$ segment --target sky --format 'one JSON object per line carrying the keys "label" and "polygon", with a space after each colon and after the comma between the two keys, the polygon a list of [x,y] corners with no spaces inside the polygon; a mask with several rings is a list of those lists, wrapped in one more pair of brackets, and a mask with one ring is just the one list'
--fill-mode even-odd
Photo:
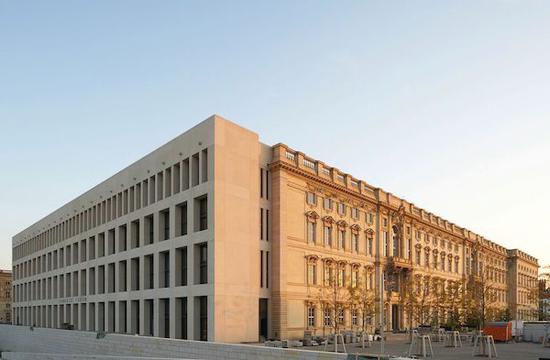
{"label": "sky", "polygon": [[216,113],[260,134],[261,141],[268,144],[284,143],[396,195],[509,248],[519,248],[539,258],[541,264],[550,264],[550,46],[550,2],[525,0],[421,1],[138,1],[16,1],[0,0],[0,268],[11,268],[11,238],[15,234],[199,122]]}

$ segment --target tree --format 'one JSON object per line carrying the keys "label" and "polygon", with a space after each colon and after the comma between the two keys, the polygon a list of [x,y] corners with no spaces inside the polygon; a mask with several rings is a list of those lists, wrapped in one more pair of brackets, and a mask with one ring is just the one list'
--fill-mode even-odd
{"label": "tree", "polygon": [[350,302],[349,307],[358,311],[361,321],[360,328],[363,334],[367,334],[367,322],[375,315],[375,291],[369,288],[369,273],[366,267],[363,271],[362,276],[357,279],[351,281],[348,287],[348,291],[349,295],[348,298]]}
{"label": "tree", "polygon": [[400,293],[400,302],[403,307],[409,321],[409,328],[412,329],[416,325],[426,325],[431,323],[433,314],[432,310],[434,303],[434,295],[429,277],[418,274],[409,273],[404,279],[402,283],[402,290]]}
{"label": "tree", "polygon": [[345,271],[345,262],[336,262],[331,259],[324,260],[324,276],[322,286],[319,287],[317,297],[323,319],[323,335],[326,327],[331,329],[332,333],[335,337],[334,347],[334,351],[337,352],[337,347],[338,343],[337,338],[344,324],[344,314],[350,305],[349,294],[346,287],[349,279]]}
{"label": "tree", "polygon": [[493,319],[496,317],[496,313],[499,309],[495,307],[496,297],[496,289],[495,284],[489,277],[489,272],[487,267],[484,268],[480,266],[476,274],[470,275],[468,281],[466,289],[466,321],[469,325],[477,327],[479,329],[483,328],[487,319]]}

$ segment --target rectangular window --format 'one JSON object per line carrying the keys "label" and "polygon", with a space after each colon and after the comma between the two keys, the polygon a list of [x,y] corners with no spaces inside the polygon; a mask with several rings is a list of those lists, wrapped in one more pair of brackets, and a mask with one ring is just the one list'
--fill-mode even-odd
{"label": "rectangular window", "polygon": [[170,237],[170,214],[169,209],[164,209],[166,210],[162,210],[159,214],[159,232],[161,235],[162,240],[168,240]]}
{"label": "rectangular window", "polygon": [[338,213],[342,216],[346,215],[346,205],[343,203],[338,203]]}
{"label": "rectangular window", "polygon": [[204,284],[208,283],[208,248],[207,243],[197,244],[195,249],[197,253],[196,255],[198,270],[195,274],[198,274],[198,278],[196,278],[196,283],[200,284]]}
{"label": "rectangular window", "polygon": [[195,199],[195,231],[200,231],[207,230],[208,226],[208,201],[207,194],[203,196]]}
{"label": "rectangular window", "polygon": [[356,233],[352,233],[352,247],[353,251],[358,252],[359,250],[359,235]]}
{"label": "rectangular window", "polygon": [[195,186],[199,184],[200,175],[199,174],[199,153],[197,153],[192,156],[192,161],[191,166],[192,166],[191,170],[192,182],[192,186]]}
{"label": "rectangular window", "polygon": [[345,269],[343,268],[339,268],[338,271],[338,285],[339,287],[343,287],[346,286],[345,271]]}
{"label": "rectangular window", "polygon": [[359,217],[359,212],[357,208],[352,208],[352,216],[354,219],[358,219]]}
{"label": "rectangular window", "polygon": [[313,306],[309,306],[308,309],[308,327],[315,327],[315,307]]}
{"label": "rectangular window", "polygon": [[154,243],[154,217],[152,213],[151,215],[147,216],[144,218],[145,222],[145,245],[151,244]]}
{"label": "rectangular window", "polygon": [[171,168],[167,168],[166,170],[165,168],[165,177],[164,175],[165,183],[165,197],[170,197],[172,193],[172,170]]}
{"label": "rectangular window", "polygon": [[368,249],[367,250],[369,255],[373,255],[373,238],[370,234],[367,239],[367,245]]}
{"label": "rectangular window", "polygon": [[332,210],[332,199],[328,198],[324,198],[324,209],[327,210]]}
{"label": "rectangular window", "polygon": [[323,320],[324,326],[332,326],[331,317],[331,310],[327,308],[328,309],[324,309],[323,314]]}
{"label": "rectangular window", "polygon": [[159,287],[164,288],[165,288],[169,287],[170,283],[170,260],[169,253],[168,251],[164,251],[159,253]]}
{"label": "rectangular window", "polygon": [[352,309],[351,312],[352,324],[353,326],[357,326],[358,324],[358,310],[356,309]]}
{"label": "rectangular window", "polygon": [[180,192],[181,186],[181,167],[180,163],[176,163],[173,167],[173,186],[174,194],[176,194]]}
{"label": "rectangular window", "polygon": [[311,285],[316,285],[317,283],[317,265],[314,263],[308,263],[308,284]]}
{"label": "rectangular window", "polygon": [[182,191],[189,189],[190,183],[190,162],[189,157],[182,162],[182,170],[181,168],[182,180],[181,185]]}
{"label": "rectangular window", "polygon": [[150,255],[146,255],[144,258],[144,264],[145,270],[144,268],[145,275],[144,280],[145,284],[144,285],[145,289],[153,289],[154,287],[154,258],[152,254]]}
{"label": "rectangular window", "polygon": [[108,255],[111,255],[115,253],[115,229],[110,229],[108,232],[108,240],[107,238],[108,246]]}
{"label": "rectangular window", "polygon": [[307,239],[308,237],[308,242],[312,243],[316,243],[316,224],[315,222],[307,221],[307,235],[308,233]]}
{"label": "rectangular window", "polygon": [[260,197],[263,198],[264,198],[264,169],[262,168],[260,168]]}
{"label": "rectangular window", "polygon": [[263,240],[264,238],[264,209],[262,208],[260,208],[260,240]]}
{"label": "rectangular window", "polygon": [[176,215],[177,223],[176,232],[177,236],[183,236],[187,235],[188,231],[188,221],[187,219],[188,215],[187,206],[187,202],[183,202],[183,203],[176,205]]}
{"label": "rectangular window", "polygon": [[202,156],[201,161],[202,165],[201,168],[201,172],[202,182],[207,182],[208,180],[208,149],[204,149],[203,151],[202,149]]}
{"label": "rectangular window", "polygon": [[310,205],[315,205],[316,203],[316,194],[312,192],[307,192],[306,195],[307,199],[307,203]]}
{"label": "rectangular window", "polygon": [[339,229],[338,234],[338,248],[342,250],[345,250],[346,246],[345,247],[346,237],[346,230],[344,229]]}
{"label": "rectangular window", "polygon": [[132,221],[130,226],[131,232],[131,248],[138,248],[140,245],[140,220],[138,219],[133,221]]}
{"label": "rectangular window", "polygon": [[332,245],[332,228],[329,226],[325,225],[324,227],[324,231],[323,235],[324,239],[324,245],[327,246],[331,247]]}
{"label": "rectangular window", "polygon": [[199,341],[208,341],[208,302],[206,296],[198,296],[199,308]]}
{"label": "rectangular window", "polygon": [[122,252],[127,250],[127,226],[125,225],[121,225],[123,226],[119,226],[119,252]]}
{"label": "rectangular window", "polygon": [[139,257],[134,257],[136,258],[132,258],[130,263],[131,269],[130,268],[131,274],[131,290],[135,291],[140,290],[140,277],[141,279],[140,270],[140,261]]}

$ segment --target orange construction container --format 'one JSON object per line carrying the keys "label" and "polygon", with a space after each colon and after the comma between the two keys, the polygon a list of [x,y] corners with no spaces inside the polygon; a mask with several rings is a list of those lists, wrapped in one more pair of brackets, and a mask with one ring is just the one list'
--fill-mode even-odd
{"label": "orange construction container", "polygon": [[495,341],[501,341],[506,342],[512,340],[512,322],[488,322],[483,329],[483,335],[492,335]]}

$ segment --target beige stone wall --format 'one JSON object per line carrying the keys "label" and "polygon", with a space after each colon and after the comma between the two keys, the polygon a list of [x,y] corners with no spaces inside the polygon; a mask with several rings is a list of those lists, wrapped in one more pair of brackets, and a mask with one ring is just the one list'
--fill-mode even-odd
{"label": "beige stone wall", "polygon": [[9,323],[11,322],[11,303],[12,275],[11,271],[7,270],[0,270],[0,322]]}
{"label": "beige stone wall", "polygon": [[259,261],[259,166],[260,148],[257,134],[222,119],[216,118],[215,129],[215,150],[214,213],[215,243],[214,257],[215,339],[222,342],[253,342],[258,340],[258,335]]}

